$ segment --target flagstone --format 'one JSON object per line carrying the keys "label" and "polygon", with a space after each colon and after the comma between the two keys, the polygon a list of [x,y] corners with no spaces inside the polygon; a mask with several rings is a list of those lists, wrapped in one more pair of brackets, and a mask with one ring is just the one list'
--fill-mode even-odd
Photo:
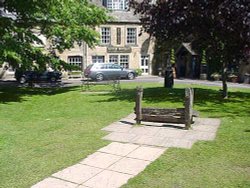
{"label": "flagstone", "polygon": [[77,184],[76,184],[62,180],[56,178],[50,177],[45,179],[44,180],[39,182],[31,187],[32,188],[76,188],[77,186]]}
{"label": "flagstone", "polygon": [[125,133],[129,131],[133,126],[131,125],[126,125],[120,122],[116,122],[108,126],[103,128],[102,130],[112,132]]}
{"label": "flagstone", "polygon": [[126,133],[113,132],[107,135],[108,136],[103,137],[103,139],[108,140],[120,142],[129,142],[137,136],[136,134]]}
{"label": "flagstone", "polygon": [[102,168],[106,168],[113,164],[114,163],[122,158],[122,157],[115,155],[110,154],[106,153],[96,152],[94,154],[90,155],[79,163],[95,167]]}
{"label": "flagstone", "polygon": [[142,135],[135,137],[132,141],[131,139],[131,143],[141,144],[142,145],[157,146],[162,146],[162,144],[165,140],[165,137],[148,136],[147,136]]}
{"label": "flagstone", "polygon": [[78,164],[71,166],[52,175],[52,176],[57,178],[65,180],[76,183],[80,184],[102,171],[102,169],[97,168],[88,166],[86,165],[81,164]]}
{"label": "flagstone", "polygon": [[145,160],[152,161],[156,160],[159,156],[163,154],[166,150],[165,148],[160,148],[144,146],[142,146],[138,148],[129,154],[127,157],[139,159]]}
{"label": "flagstone", "polygon": [[137,146],[139,145],[124,143],[112,142],[112,143],[98,150],[99,152],[103,152],[107,153],[121,156],[125,156],[129,154],[129,153],[133,151],[140,146]]}
{"label": "flagstone", "polygon": [[126,183],[127,183],[128,179],[132,178],[133,176],[134,175],[125,174],[117,172],[106,170],[105,170],[96,176],[92,178],[83,184],[89,187],[98,188],[116,188],[120,187]]}
{"label": "flagstone", "polygon": [[147,165],[150,164],[150,161],[141,160],[137,159],[128,158],[124,158],[122,159],[116,163],[112,165],[108,168],[110,170],[119,172],[128,174],[135,175],[139,174],[140,172],[144,170]]}

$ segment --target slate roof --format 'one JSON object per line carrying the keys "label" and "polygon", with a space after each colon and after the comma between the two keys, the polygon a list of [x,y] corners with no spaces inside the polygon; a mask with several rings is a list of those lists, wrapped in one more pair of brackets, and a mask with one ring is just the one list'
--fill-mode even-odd
{"label": "slate roof", "polygon": [[112,11],[111,13],[110,11],[110,16],[114,17],[112,18],[114,19],[108,22],[117,23],[139,23],[137,24],[141,23],[139,17],[139,15],[133,15],[135,14],[131,11]]}
{"label": "slate roof", "polygon": [[192,55],[198,55],[192,48],[191,43],[182,43],[180,47],[178,49],[175,54],[177,55],[181,50],[183,47]]}

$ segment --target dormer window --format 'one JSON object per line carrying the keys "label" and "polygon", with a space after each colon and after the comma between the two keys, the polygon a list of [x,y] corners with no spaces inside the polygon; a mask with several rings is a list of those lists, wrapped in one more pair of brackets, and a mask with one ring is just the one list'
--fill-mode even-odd
{"label": "dormer window", "polygon": [[109,9],[110,10],[126,10],[128,7],[128,0],[103,0],[103,5]]}

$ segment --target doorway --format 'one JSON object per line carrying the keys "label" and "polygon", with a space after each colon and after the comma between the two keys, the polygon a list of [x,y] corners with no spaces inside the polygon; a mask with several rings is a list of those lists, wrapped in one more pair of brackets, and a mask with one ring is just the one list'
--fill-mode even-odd
{"label": "doorway", "polygon": [[148,75],[149,73],[149,55],[142,55],[141,57],[140,68],[142,71],[142,75]]}

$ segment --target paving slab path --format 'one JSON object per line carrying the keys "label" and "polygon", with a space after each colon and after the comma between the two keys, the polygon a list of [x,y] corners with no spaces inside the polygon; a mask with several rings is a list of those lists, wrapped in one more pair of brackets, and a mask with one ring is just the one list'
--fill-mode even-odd
{"label": "paving slab path", "polygon": [[32,186],[32,188],[104,188],[116,188],[126,184],[129,179],[132,178],[144,170],[148,165],[159,157],[170,147],[176,147],[190,149],[195,142],[199,140],[213,140],[216,136],[216,132],[220,124],[220,119],[202,118],[196,118],[191,130],[184,130],[184,125],[144,122],[139,126],[135,126],[135,114],[130,114],[130,115],[102,129],[110,133],[102,139],[113,141],[113,142],[97,151],[73,166],[71,166],[51,175],[51,176]]}

